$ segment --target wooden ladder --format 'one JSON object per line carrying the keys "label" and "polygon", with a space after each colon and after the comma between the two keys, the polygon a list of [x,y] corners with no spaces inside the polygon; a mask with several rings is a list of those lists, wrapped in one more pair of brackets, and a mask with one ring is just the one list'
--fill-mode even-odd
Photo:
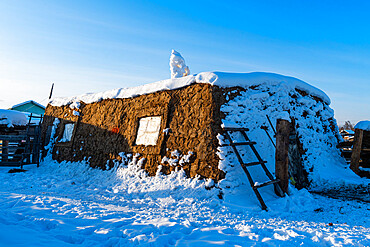
{"label": "wooden ladder", "polygon": [[[41,129],[41,123],[43,119],[43,115],[37,116],[35,116],[31,113],[29,117],[29,120],[26,131],[26,140],[24,153],[22,154],[22,158],[20,162],[21,169],[23,169],[23,165],[32,163],[35,161],[37,165],[38,168],[39,166],[40,154],[41,140],[40,136],[41,132],[40,127]],[[40,119],[38,124],[32,123],[32,118]],[[31,132],[31,125],[33,130]],[[31,160],[31,156],[32,154],[32,158]]]}
{"label": "wooden ladder", "polygon": [[[245,128],[233,127],[223,127],[223,134],[229,142],[229,144],[223,144],[220,146],[231,146],[241,166],[247,177],[249,182],[261,205],[263,210],[267,211],[267,207],[265,203],[262,198],[261,194],[259,193],[258,189],[272,184],[274,185],[275,193],[279,196],[283,197],[285,196],[279,184],[280,179],[275,179],[270,172],[266,166],[267,161],[264,161],[259,154],[255,147],[256,142],[251,141],[248,137],[246,133],[249,129]],[[257,166],[255,165],[260,165],[263,169],[265,173],[270,180],[262,183],[257,183],[253,180],[251,175],[247,168],[253,166]],[[242,158],[236,146],[249,146],[258,160],[257,162],[244,163]],[[229,132],[240,132],[243,136],[246,142],[241,142],[235,143],[230,136]]]}

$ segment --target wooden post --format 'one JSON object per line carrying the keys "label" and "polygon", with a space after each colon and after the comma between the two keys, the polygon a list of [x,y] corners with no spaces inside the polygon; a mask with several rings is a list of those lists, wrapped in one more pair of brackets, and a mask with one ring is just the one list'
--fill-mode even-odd
{"label": "wooden post", "polygon": [[280,180],[280,185],[283,191],[286,193],[288,192],[289,179],[289,175],[288,171],[289,163],[288,153],[289,147],[290,122],[282,119],[278,119],[276,126],[276,140],[275,163],[275,170],[276,178]]}
{"label": "wooden post", "polygon": [[9,148],[8,144],[9,146],[9,141],[7,140],[2,140],[2,162],[7,162],[8,160]]}
{"label": "wooden post", "polygon": [[359,129],[355,129],[355,134],[353,144],[351,159],[350,168],[352,170],[357,174],[359,171],[359,164],[361,152],[363,137],[363,130]]}

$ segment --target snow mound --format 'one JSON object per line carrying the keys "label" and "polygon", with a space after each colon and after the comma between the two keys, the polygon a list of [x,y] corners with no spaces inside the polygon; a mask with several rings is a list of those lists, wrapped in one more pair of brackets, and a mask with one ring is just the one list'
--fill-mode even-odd
{"label": "snow mound", "polygon": [[129,98],[137,96],[156,92],[166,90],[171,90],[181,88],[196,83],[206,83],[222,87],[229,87],[238,86],[246,88],[257,85],[264,84],[274,85],[279,84],[283,84],[292,89],[299,89],[304,91],[323,100],[325,103],[330,104],[330,99],[323,91],[303,81],[293,77],[285,76],[273,73],[260,72],[242,73],[212,72],[204,72],[179,78],[174,78],[160,81],[136,87],[128,88],[120,88],[98,93],[90,93],[72,97],[68,97],[56,98],[49,102],[52,106],[59,106],[71,104],[82,101],[85,103],[91,103],[98,102],[105,99],[124,98]]}
{"label": "snow mound", "polygon": [[14,125],[27,125],[27,118],[25,114],[21,112],[17,111],[11,110],[0,109],[0,124],[3,125],[7,125],[7,127],[14,127]]}
{"label": "snow mound", "polygon": [[[359,177],[352,172],[337,148],[339,131],[334,116],[334,111],[325,103],[317,100],[309,95],[299,93],[286,83],[274,83],[255,81],[261,84],[256,87],[240,92],[235,96],[235,90],[228,93],[225,97],[230,99],[227,103],[221,106],[221,111],[227,116],[222,121],[224,127],[241,127],[249,129],[248,136],[251,140],[257,142],[256,147],[263,160],[267,160],[267,167],[273,174],[275,169],[275,149],[264,129],[266,126],[270,136],[274,135],[266,114],[271,120],[275,127],[277,119],[285,119],[289,121],[293,119],[298,138],[302,146],[302,167],[308,174],[308,181],[312,188],[335,188],[339,186],[356,185],[366,185],[370,183],[367,179]],[[253,195],[245,175],[236,158],[229,147],[219,147],[218,154],[220,158],[219,169],[226,171],[226,178],[220,182],[220,187],[227,190],[229,187],[236,196],[248,191]],[[255,162],[257,158],[249,147],[237,147],[242,156],[244,163]],[[269,180],[260,167],[250,167],[249,169],[255,182],[261,182]],[[231,138],[236,142],[246,141],[240,133],[234,133]],[[218,137],[220,144],[229,143],[220,134]],[[272,192],[271,188],[263,193],[263,197]],[[224,85],[228,85],[224,80]]]}
{"label": "snow mound", "polygon": [[296,78],[273,73],[262,72],[240,73],[214,72],[204,72],[196,75],[196,82],[201,83],[207,83],[218,86],[223,87],[229,87],[238,86],[246,88],[247,87],[263,84],[268,84],[273,85],[281,83],[286,85],[292,89],[299,89],[305,91],[310,94],[317,97],[321,98],[325,103],[330,104],[330,98],[321,90],[303,81]]}
{"label": "snow mound", "polygon": [[186,66],[184,58],[182,57],[180,53],[174,50],[173,49],[170,58],[170,64],[171,78],[180,78],[186,76],[190,74],[190,70],[189,70],[188,66]]}
{"label": "snow mound", "polygon": [[142,199],[152,197],[161,198],[170,196],[175,199],[193,198],[214,200],[219,192],[217,189],[209,190],[212,179],[203,180],[198,177],[194,178],[188,178],[182,168],[167,175],[161,174],[161,168],[160,166],[155,176],[149,176],[142,166],[145,161],[139,154],[134,155],[130,154],[120,153],[122,161],[116,161],[113,168],[105,170],[91,168],[88,161],[74,162],[64,161],[60,163],[53,160],[50,153],[41,164],[40,169],[46,173],[53,173],[64,179],[67,184],[72,183],[90,188],[102,188],[107,191],[112,195],[128,199]]}
{"label": "snow mound", "polygon": [[370,121],[361,121],[357,123],[354,128],[357,129],[361,129],[366,131],[370,131]]}

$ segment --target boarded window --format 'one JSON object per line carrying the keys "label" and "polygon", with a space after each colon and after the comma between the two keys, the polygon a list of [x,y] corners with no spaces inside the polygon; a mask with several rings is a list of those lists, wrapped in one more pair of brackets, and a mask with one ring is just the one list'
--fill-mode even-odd
{"label": "boarded window", "polygon": [[156,145],[159,135],[161,121],[161,117],[159,116],[155,116],[151,117],[146,117],[140,118],[139,123],[139,127],[137,132],[136,145]]}
{"label": "boarded window", "polygon": [[64,130],[63,135],[59,142],[67,142],[71,141],[73,133],[74,127],[75,124],[71,123],[69,124],[65,124],[64,126]]}

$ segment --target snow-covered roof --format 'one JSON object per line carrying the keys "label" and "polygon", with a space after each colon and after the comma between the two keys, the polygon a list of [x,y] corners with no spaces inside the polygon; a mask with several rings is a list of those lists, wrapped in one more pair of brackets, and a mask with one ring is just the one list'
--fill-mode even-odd
{"label": "snow-covered roof", "polygon": [[15,125],[27,125],[28,122],[27,119],[26,115],[23,113],[18,111],[10,110],[0,109],[0,124],[3,125],[7,125],[8,127],[12,127]]}
{"label": "snow-covered roof", "polygon": [[366,120],[367,121],[361,121],[356,124],[354,128],[357,129],[361,129],[366,131],[370,131],[370,121]]}
{"label": "snow-covered roof", "polygon": [[206,83],[223,87],[228,87],[239,86],[247,88],[248,87],[265,83],[270,84],[283,83],[288,87],[305,91],[311,95],[321,98],[325,103],[330,104],[330,99],[323,91],[303,81],[296,78],[273,73],[262,72],[240,73],[214,72],[203,72],[198,74],[186,76],[181,78],[176,78],[164,80],[136,87],[128,88],[120,88],[98,93],[90,93],[72,97],[55,98],[51,101],[49,103],[54,106],[58,106],[67,105],[75,102],[82,101],[86,103],[90,103],[97,102],[104,99],[121,98],[130,98],[140,95],[152,93],[164,90],[171,90],[181,88],[196,83]]}
{"label": "snow-covered roof", "polygon": [[354,134],[356,133],[352,130],[350,130],[346,129],[346,130],[341,131],[344,132],[348,134]]}
{"label": "snow-covered roof", "polygon": [[41,108],[45,109],[45,106],[42,105],[32,100],[28,100],[30,101],[26,101],[12,106],[12,108],[18,107],[29,103],[39,106]]}

